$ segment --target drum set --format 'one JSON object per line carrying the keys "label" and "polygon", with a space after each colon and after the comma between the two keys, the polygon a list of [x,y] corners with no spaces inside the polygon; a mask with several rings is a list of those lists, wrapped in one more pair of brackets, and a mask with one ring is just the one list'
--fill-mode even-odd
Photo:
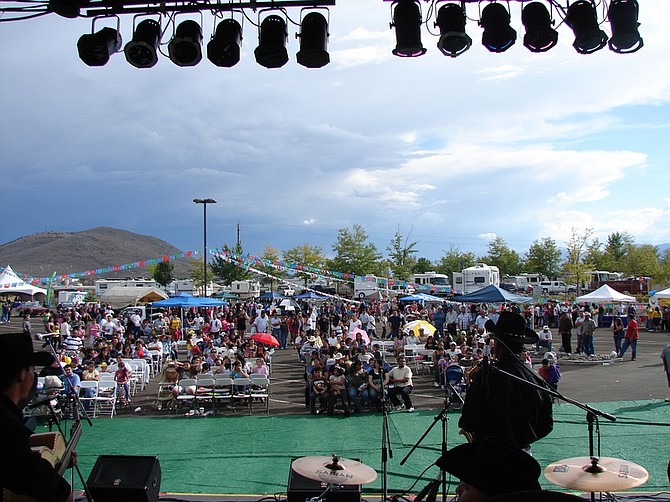
{"label": "drum set", "polygon": [[[573,457],[552,463],[544,469],[544,477],[554,485],[573,490],[595,493],[620,491],[640,486],[648,480],[649,475],[646,469],[641,466],[629,461],[608,457]],[[344,486],[368,484],[376,480],[378,472],[359,461],[333,456],[314,456],[295,459],[292,463],[292,470],[308,479],[321,482],[326,488],[319,496],[310,498],[307,502],[325,502],[329,494],[335,492]],[[543,500],[539,494],[537,500]]]}

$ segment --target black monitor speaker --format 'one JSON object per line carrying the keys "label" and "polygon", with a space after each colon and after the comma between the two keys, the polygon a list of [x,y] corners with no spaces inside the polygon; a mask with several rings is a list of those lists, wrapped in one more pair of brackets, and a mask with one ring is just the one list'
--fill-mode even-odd
{"label": "black monitor speaker", "polygon": [[161,480],[161,470],[158,458],[154,456],[144,456],[100,455],[97,460],[88,478],[86,485],[95,502],[117,502],[122,500],[126,502],[153,502],[158,500]]}

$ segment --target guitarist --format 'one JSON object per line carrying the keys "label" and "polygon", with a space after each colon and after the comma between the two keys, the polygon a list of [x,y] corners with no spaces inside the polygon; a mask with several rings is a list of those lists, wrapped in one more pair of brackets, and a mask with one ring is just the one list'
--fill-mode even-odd
{"label": "guitarist", "polygon": [[6,489],[17,495],[25,495],[40,501],[72,501],[74,496],[70,486],[48,461],[32,451],[29,444],[29,437],[32,433],[23,423],[22,410],[36,386],[35,366],[50,366],[53,361],[53,356],[46,352],[34,352],[32,339],[24,333],[0,334],[0,489]]}

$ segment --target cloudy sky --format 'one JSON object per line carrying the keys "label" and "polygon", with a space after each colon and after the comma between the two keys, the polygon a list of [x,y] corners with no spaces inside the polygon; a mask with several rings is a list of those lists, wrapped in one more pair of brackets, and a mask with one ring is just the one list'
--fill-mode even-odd
{"label": "cloudy sky", "polygon": [[[92,28],[90,19],[64,19],[54,14],[33,20],[0,24],[0,161],[3,200],[0,244],[41,231],[79,231],[98,226],[109,226],[158,237],[186,251],[202,248],[202,207],[192,203],[193,198],[212,197],[219,203],[208,207],[208,244],[212,249],[235,241],[238,222],[245,251],[260,254],[266,242],[282,251],[306,243],[320,246],[329,254],[339,229],[359,223],[382,252],[397,230],[417,242],[420,256],[438,260],[450,247],[485,255],[489,239],[498,235],[523,254],[535,239],[551,236],[562,247],[573,229],[591,228],[602,241],[613,231],[629,231],[639,243],[670,243],[670,58],[667,53],[670,1],[640,0],[640,21],[645,47],[635,54],[619,55],[605,49],[588,56],[575,53],[571,29],[559,25],[559,45],[545,54],[533,54],[523,47],[519,2],[511,2],[513,25],[521,35],[516,45],[503,54],[491,54],[482,47],[477,4],[468,4],[468,31],[475,42],[470,51],[455,59],[443,57],[436,48],[437,38],[423,27],[423,41],[429,52],[421,58],[401,59],[390,54],[396,40],[389,27],[391,4],[380,0],[340,0],[330,10],[330,66],[315,71],[296,64],[296,26],[289,27],[289,64],[278,70],[266,70],[252,58],[258,34],[251,22],[245,22],[242,61],[231,69],[217,68],[205,58],[196,68],[178,68],[164,55],[153,69],[138,70],[117,53],[104,68],[89,68],[77,58],[78,37]],[[124,43],[131,39],[132,17],[120,19]],[[212,32],[212,18],[205,14],[205,42]],[[291,10],[291,18],[299,19],[299,9]]]}

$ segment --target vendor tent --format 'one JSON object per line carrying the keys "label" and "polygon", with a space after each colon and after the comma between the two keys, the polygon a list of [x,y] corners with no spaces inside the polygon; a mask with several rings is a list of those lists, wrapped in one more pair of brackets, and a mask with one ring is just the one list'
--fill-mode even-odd
{"label": "vendor tent", "polygon": [[46,296],[47,292],[45,289],[34,286],[21,279],[12,269],[9,265],[0,273],[0,294],[21,294],[33,296],[37,294],[42,294]]}
{"label": "vendor tent", "polygon": [[477,291],[467,294],[453,297],[451,301],[466,303],[464,302],[481,303],[497,303],[506,302],[523,304],[533,302],[532,298],[520,295],[516,295],[494,285],[489,285]]}
{"label": "vendor tent", "polygon": [[110,289],[99,297],[99,301],[106,305],[110,305],[113,309],[117,309],[141,303],[147,303],[168,298],[168,295],[159,289],[151,287],[133,287],[117,286]]}
{"label": "vendor tent", "polygon": [[663,290],[659,291],[654,294],[654,298],[665,299],[670,299],[670,288],[668,288]]}
{"label": "vendor tent", "polygon": [[328,300],[328,297],[317,293],[312,291],[308,291],[306,292],[293,297],[294,299],[299,300]]}
{"label": "vendor tent", "polygon": [[410,295],[400,298],[399,297],[399,301],[404,302],[444,302],[446,299],[439,297],[435,296],[425,293],[418,293],[416,294]]}
{"label": "vendor tent", "polygon": [[613,289],[605,283],[604,285],[592,292],[575,298],[577,303],[582,303],[586,302],[591,303],[614,303],[623,302],[632,303],[637,301],[635,297],[623,294]]}
{"label": "vendor tent", "polygon": [[188,294],[179,294],[181,295],[174,296],[167,299],[153,302],[152,307],[159,307],[167,308],[174,307],[193,307],[197,308],[202,307],[215,307],[228,305],[228,302],[214,298],[204,297],[198,297]]}

